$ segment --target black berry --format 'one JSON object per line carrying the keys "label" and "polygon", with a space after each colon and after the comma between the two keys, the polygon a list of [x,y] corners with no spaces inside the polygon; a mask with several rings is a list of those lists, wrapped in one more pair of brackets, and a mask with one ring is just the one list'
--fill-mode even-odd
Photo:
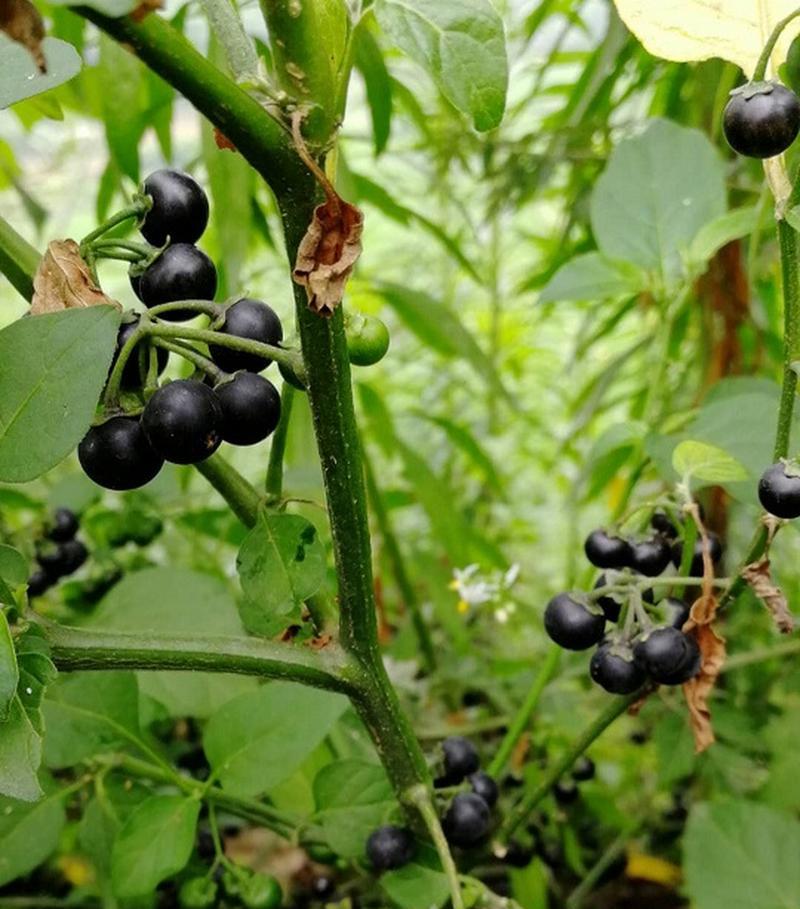
{"label": "black berry", "polygon": [[[700,667],[700,656],[699,649],[694,639],[689,637],[676,628],[668,626],[656,628],[641,637],[634,647],[634,658],[637,664],[657,682],[663,684],[679,684],[696,674]],[[683,677],[689,672],[688,678]]]}
{"label": "black berry", "polygon": [[724,111],[723,128],[726,139],[733,150],[745,156],[762,159],[773,157],[786,151],[796,138],[800,129],[800,99],[789,89],[778,83],[765,83],[740,87],[732,93]]}
{"label": "black berry", "polygon": [[161,469],[164,459],[152,448],[137,419],[126,417],[115,417],[98,426],[91,428],[79,445],[78,454],[82,468],[89,478],[104,488],[116,490],[134,489],[144,485],[155,477]]}
{"label": "black berry", "polygon": [[600,607],[591,607],[574,599],[568,593],[562,593],[551,599],[546,608],[544,619],[545,629],[552,640],[565,649],[574,650],[584,650],[597,643],[602,639],[605,627],[605,617]]}
{"label": "black berry", "polygon": [[[689,569],[690,576],[703,576],[703,548],[702,539],[699,534],[695,541],[692,560]],[[715,533],[708,531],[709,547],[712,562],[716,565],[722,557],[723,547],[719,538]],[[672,560],[676,567],[680,567],[683,553],[683,541],[677,541],[672,548]]]}
{"label": "black berry", "polygon": [[785,519],[793,519],[800,516],[800,475],[787,474],[784,463],[779,462],[766,469],[759,482],[758,490],[759,500],[766,511],[777,517]]}
{"label": "black berry", "polygon": [[496,803],[499,796],[499,788],[494,778],[484,772],[480,771],[469,776],[469,781],[473,792],[484,800],[491,809]]}
{"label": "black berry", "polygon": [[579,795],[578,787],[573,779],[565,778],[556,782],[553,787],[553,794],[555,799],[558,804],[563,805],[572,804],[578,799]]}
{"label": "black berry", "polygon": [[43,568],[38,568],[33,571],[28,579],[28,584],[27,591],[30,598],[41,596],[52,586],[53,578],[49,572]]}
{"label": "black berry", "polygon": [[143,193],[151,197],[153,203],[140,226],[140,231],[146,240],[154,246],[162,247],[169,238],[171,243],[195,243],[205,230],[209,216],[209,204],[205,193],[195,180],[186,173],[169,169],[162,169],[156,171],[145,179],[142,189]]}
{"label": "black berry", "polygon": [[503,863],[511,867],[518,868],[525,868],[530,864],[535,854],[535,850],[533,845],[523,845],[517,840],[510,840],[508,844],[506,852],[502,859]]}
{"label": "black berry", "polygon": [[221,433],[224,441],[237,445],[250,445],[258,443],[269,436],[276,428],[280,419],[281,403],[280,394],[271,382],[258,374],[247,372],[239,372],[230,380],[216,386],[214,390],[222,410],[223,418]]}
{"label": "black berry", "polygon": [[60,544],[59,548],[61,560],[61,571],[62,575],[66,575],[71,574],[78,570],[86,561],[89,554],[85,545],[79,540],[72,539]]}
{"label": "black berry", "polygon": [[443,741],[442,745],[443,757],[444,775],[450,786],[461,782],[468,776],[476,772],[480,765],[480,758],[474,745],[466,738],[459,736],[451,736]]}
{"label": "black berry", "polygon": [[[141,387],[142,383],[139,354],[139,345],[131,353],[123,369],[121,384],[123,388],[130,388]],[[112,363],[112,369],[123,347],[139,326],[139,316],[122,324],[118,332],[116,346]],[[168,352],[162,348],[156,348],[157,374],[160,375],[166,367],[168,359]],[[145,362],[145,375],[149,364]]]}
{"label": "black berry", "polygon": [[662,536],[668,540],[672,541],[677,538],[678,534],[677,529],[671,519],[664,512],[658,511],[652,515],[650,522],[650,526]]}
{"label": "black berry", "polygon": [[[603,611],[606,619],[611,622],[616,622],[619,618],[622,606],[622,603],[617,600],[613,595],[607,594],[597,599],[597,603]],[[594,585],[595,590],[602,588],[608,585],[608,580],[605,574],[601,574]]]}
{"label": "black berry", "polygon": [[656,607],[656,612],[659,618],[659,623],[681,629],[689,617],[690,606],[683,601],[673,597],[668,597],[659,601]]}
{"label": "black berry", "polygon": [[373,868],[377,871],[389,870],[399,868],[409,863],[414,855],[414,838],[409,829],[388,825],[379,828],[370,835],[366,844],[366,855]]}
{"label": "black berry", "polygon": [[[265,303],[254,299],[244,298],[239,300],[226,309],[224,320],[221,327],[217,329],[218,333],[277,346],[283,340],[283,329],[277,314]],[[271,359],[213,344],[209,348],[209,353],[216,364],[222,369],[228,372],[247,370],[251,372],[260,372],[270,364]]]}
{"label": "black berry", "polygon": [[619,537],[611,535],[603,530],[594,530],[586,539],[584,546],[586,555],[590,562],[598,568],[617,569],[628,567],[631,559],[631,547],[627,541]]}
{"label": "black berry", "polygon": [[467,848],[478,844],[489,833],[490,821],[490,810],[485,801],[479,796],[473,793],[461,793],[454,797],[443,819],[443,828],[448,842],[456,846]]}
{"label": "black berry", "polygon": [[[209,257],[196,247],[185,243],[179,243],[168,247],[142,274],[140,288],[142,299],[146,306],[152,307],[171,302],[185,300],[213,300],[217,286],[217,275],[215,266]],[[189,310],[177,310],[162,314],[162,318],[174,321],[179,321],[191,318],[196,314]]]}
{"label": "black berry", "polygon": [[222,440],[223,412],[215,392],[203,383],[191,380],[177,380],[162,387],[149,399],[142,416],[142,425],[151,445],[166,460],[180,464],[194,464],[206,459],[218,448]]}
{"label": "black berry", "polygon": [[663,537],[657,536],[650,539],[632,545],[631,567],[640,573],[649,577],[653,577],[662,573],[669,563],[671,558],[671,549],[669,544]]}
{"label": "black berry", "polygon": [[584,782],[593,779],[595,775],[595,764],[587,755],[583,755],[577,759],[572,768],[571,773],[573,780],[580,782]]}
{"label": "black berry", "polygon": [[56,508],[48,527],[47,532],[47,537],[51,540],[58,542],[65,542],[72,539],[75,535],[78,529],[79,525],[78,519],[74,512],[67,508]]}
{"label": "black berry", "polygon": [[644,684],[646,677],[644,670],[636,664],[630,647],[621,643],[606,642],[596,649],[590,663],[590,674],[592,679],[609,693],[616,694],[630,694],[636,691]]}

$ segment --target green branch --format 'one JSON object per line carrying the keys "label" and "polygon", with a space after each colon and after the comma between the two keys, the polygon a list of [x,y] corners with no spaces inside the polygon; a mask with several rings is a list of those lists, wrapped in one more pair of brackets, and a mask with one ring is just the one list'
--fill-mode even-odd
{"label": "green branch", "polygon": [[243,524],[249,527],[255,526],[262,500],[255,488],[226,460],[218,453],[194,465],[196,470],[201,473],[225,500]]}
{"label": "green branch", "polygon": [[295,390],[288,382],[284,381],[281,390],[281,408],[279,422],[272,437],[265,486],[268,502],[273,503],[279,502],[283,494],[284,461],[291,417],[295,395]]}

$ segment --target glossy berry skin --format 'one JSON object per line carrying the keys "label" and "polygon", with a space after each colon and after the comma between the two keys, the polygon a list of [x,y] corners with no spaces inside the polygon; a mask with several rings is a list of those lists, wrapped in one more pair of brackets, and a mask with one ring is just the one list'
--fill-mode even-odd
{"label": "glossy berry skin", "polygon": [[203,233],[207,225],[209,216],[209,204],[206,194],[196,181],[186,173],[170,169],[160,169],[149,175],[143,183],[142,192],[151,197],[153,203],[140,226],[140,232],[149,243],[157,247],[163,246],[169,238],[171,243],[195,243]]}
{"label": "glossy berry skin", "polygon": [[593,779],[595,775],[595,766],[593,761],[585,755],[583,755],[577,759],[572,768],[571,773],[571,778],[577,782],[584,782]]}
{"label": "glossy berry skin", "polygon": [[670,686],[682,685],[699,674],[702,664],[702,654],[694,638],[685,636],[688,643],[685,655],[673,672],[656,679],[660,684]]}
{"label": "glossy berry skin", "polygon": [[660,575],[671,561],[671,547],[665,539],[659,536],[655,536],[650,539],[637,543],[631,547],[632,552],[631,563],[632,568],[645,576],[652,577]]}
{"label": "glossy berry skin", "polygon": [[[689,571],[690,576],[702,576],[703,572],[703,555],[702,540],[699,535],[695,540],[693,556]],[[719,562],[723,554],[723,546],[718,536],[712,532],[708,532],[709,548],[712,561],[715,565]],[[683,542],[679,540],[672,547],[672,559],[673,563],[676,567],[680,567],[683,551]]]}
{"label": "glossy berry skin", "polygon": [[629,567],[631,558],[631,546],[626,540],[609,534],[605,530],[598,529],[589,534],[584,545],[585,553],[590,563],[599,568],[617,569]]}
{"label": "glossy berry skin", "polygon": [[461,782],[468,776],[478,771],[480,764],[480,759],[477,751],[472,743],[466,738],[459,736],[453,736],[444,740],[442,744],[444,773],[449,785],[455,785]]}
{"label": "glossy berry skin", "polygon": [[665,625],[669,625],[677,629],[681,629],[689,617],[690,609],[689,605],[681,600],[673,597],[668,597],[659,601],[656,608],[660,623]]}
{"label": "glossy berry skin", "polygon": [[590,663],[590,674],[592,679],[605,690],[613,694],[623,695],[635,692],[646,682],[646,673],[635,661],[630,648],[623,645],[606,642],[596,649]]}
{"label": "glossy berry skin", "polygon": [[477,845],[488,834],[490,826],[490,810],[485,801],[479,796],[473,793],[460,793],[454,797],[448,808],[443,820],[443,828],[447,839],[450,844],[463,848],[467,848]]}
{"label": "glossy berry skin", "polygon": [[62,575],[68,575],[73,573],[79,569],[86,561],[89,554],[87,548],[81,541],[73,539],[60,544],[59,549],[62,569],[61,570]]}
{"label": "glossy berry skin", "polygon": [[258,374],[247,372],[239,372],[229,381],[217,385],[214,390],[222,410],[223,418],[221,433],[224,441],[237,445],[253,445],[265,439],[276,429],[280,418],[281,406],[280,394],[271,382]]}
{"label": "glossy berry skin", "polygon": [[556,782],[553,787],[553,795],[557,803],[561,805],[573,804],[578,799],[579,795],[578,788],[574,780],[566,778]]}
{"label": "glossy berry skin", "polygon": [[130,269],[128,273],[130,285],[137,299],[142,300],[141,289],[141,274],[134,274]]}
{"label": "glossy berry skin", "polygon": [[75,535],[78,529],[79,525],[78,519],[74,512],[66,508],[57,508],[48,527],[47,534],[48,539],[58,542],[65,542],[72,539]]}
{"label": "glossy berry skin", "polygon": [[[131,353],[123,368],[121,386],[128,389],[142,387],[139,358],[139,344]],[[111,366],[112,370],[123,347],[138,327],[140,321],[138,317],[132,320],[125,322],[120,326],[117,337],[116,346]],[[162,348],[156,348],[157,374],[160,375],[166,367],[168,360],[168,352]]]}
{"label": "glossy berry skin", "polygon": [[683,677],[688,671],[695,675],[699,668],[699,650],[695,641],[674,627],[668,626],[657,628],[642,637],[634,647],[634,658],[638,665],[643,669],[657,682],[663,684],[679,684],[687,679]]}
{"label": "glossy berry skin", "polygon": [[413,835],[408,829],[396,826],[388,825],[379,828],[372,833],[367,840],[366,847],[366,855],[373,869],[379,872],[399,868],[409,863],[414,856],[415,848]]}
{"label": "glossy berry skin", "polygon": [[508,844],[506,852],[502,859],[504,864],[514,868],[526,868],[531,862],[535,854],[535,850],[533,846],[525,846],[516,840],[511,840]]}
{"label": "glossy berry skin", "polygon": [[652,516],[650,522],[651,527],[667,540],[672,541],[676,539],[678,535],[677,529],[668,515],[660,511],[656,511]]}
{"label": "glossy berry skin", "polygon": [[32,572],[28,580],[28,584],[27,591],[29,598],[38,597],[45,593],[52,585],[53,579],[50,573],[43,568],[38,568]]}
{"label": "glossy berry skin", "polygon": [[[168,247],[142,274],[140,286],[142,300],[148,308],[180,300],[213,300],[217,286],[216,268],[210,258],[198,248],[189,244],[179,243]],[[177,310],[162,314],[161,318],[173,321],[181,321],[192,318],[197,314],[189,310]]]}
{"label": "glossy berry skin", "polygon": [[786,151],[796,138],[800,129],[800,99],[789,89],[779,83],[766,83],[763,91],[754,90],[755,86],[746,86],[733,92],[725,108],[723,119],[723,129],[726,139],[733,150],[744,156],[762,159],[773,157]]}
{"label": "glossy berry skin", "polygon": [[179,380],[170,383],[157,390],[149,400],[142,416],[142,426],[152,446],[165,460],[179,464],[193,464],[205,460],[221,445],[224,417],[222,409],[214,391],[203,383],[191,380]]}
{"label": "glossy berry skin", "polygon": [[784,464],[778,462],[767,469],[763,474],[759,482],[758,490],[759,500],[766,511],[777,517],[785,519],[793,519],[800,516],[800,476],[787,475]]}
{"label": "glossy berry skin", "polygon": [[545,630],[554,642],[567,650],[584,650],[598,643],[603,637],[605,626],[605,616],[599,608],[595,611],[586,605],[575,600],[566,593],[562,593],[551,599],[546,608],[544,619]]}
{"label": "glossy berry skin", "polygon": [[[220,328],[216,329],[219,333],[277,346],[283,340],[283,331],[281,322],[274,310],[265,303],[249,298],[241,298],[226,309],[224,320]],[[271,359],[213,344],[209,346],[209,354],[218,367],[230,373],[243,370],[257,373],[262,371],[271,363]]]}
{"label": "glossy berry skin", "polygon": [[129,490],[143,486],[155,477],[163,465],[164,459],[153,449],[141,427],[138,419],[120,416],[111,419],[98,426],[91,428],[79,445],[78,454],[82,468],[89,478],[102,487],[114,490]]}
{"label": "glossy berry skin", "polygon": [[474,793],[484,799],[484,800],[491,809],[497,803],[499,796],[499,788],[497,783],[493,777],[482,771],[478,771],[469,777],[469,782]]}

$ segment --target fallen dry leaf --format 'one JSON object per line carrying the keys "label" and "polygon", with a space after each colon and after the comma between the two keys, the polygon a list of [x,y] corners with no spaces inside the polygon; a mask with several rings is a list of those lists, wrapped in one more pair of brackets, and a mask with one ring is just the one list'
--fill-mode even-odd
{"label": "fallen dry leaf", "polygon": [[29,50],[41,73],[47,73],[47,66],[42,47],[42,42],[45,36],[44,24],[41,15],[30,0],[0,0],[0,30],[4,32],[13,40],[23,45]]}
{"label": "fallen dry leaf", "polygon": [[749,585],[757,597],[763,601],[772,615],[780,632],[784,634],[789,634],[793,632],[795,625],[795,620],[789,609],[786,598],[781,589],[775,585],[771,577],[770,562],[768,558],[763,558],[758,561],[750,564],[742,572],[742,577]]}
{"label": "fallen dry leaf", "polygon": [[146,16],[155,11],[163,8],[163,0],[142,0],[129,14],[131,19],[136,22],[142,21]]}
{"label": "fallen dry leaf", "polygon": [[34,293],[30,310],[33,315],[60,311],[73,308],[82,308],[98,305],[111,305],[121,310],[121,304],[110,298],[96,285],[87,265],[80,256],[78,244],[72,239],[52,241],[43,256],[34,279]]}

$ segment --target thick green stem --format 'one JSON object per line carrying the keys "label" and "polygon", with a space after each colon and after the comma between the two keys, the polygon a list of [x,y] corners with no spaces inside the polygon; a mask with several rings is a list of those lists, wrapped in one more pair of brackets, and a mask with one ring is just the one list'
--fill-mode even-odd
{"label": "thick green stem", "polygon": [[40,253],[19,234],[0,216],[0,271],[26,300],[30,301],[34,293],[33,280],[41,258]]}
{"label": "thick green stem", "polygon": [[284,463],[289,429],[295,394],[295,389],[287,382],[283,382],[281,390],[281,411],[278,425],[272,437],[265,486],[268,503],[277,503],[283,495],[283,485]]}
{"label": "thick green stem", "polygon": [[208,481],[226,501],[237,516],[246,526],[251,527],[255,525],[262,500],[255,488],[219,454],[215,454],[194,466]]}

